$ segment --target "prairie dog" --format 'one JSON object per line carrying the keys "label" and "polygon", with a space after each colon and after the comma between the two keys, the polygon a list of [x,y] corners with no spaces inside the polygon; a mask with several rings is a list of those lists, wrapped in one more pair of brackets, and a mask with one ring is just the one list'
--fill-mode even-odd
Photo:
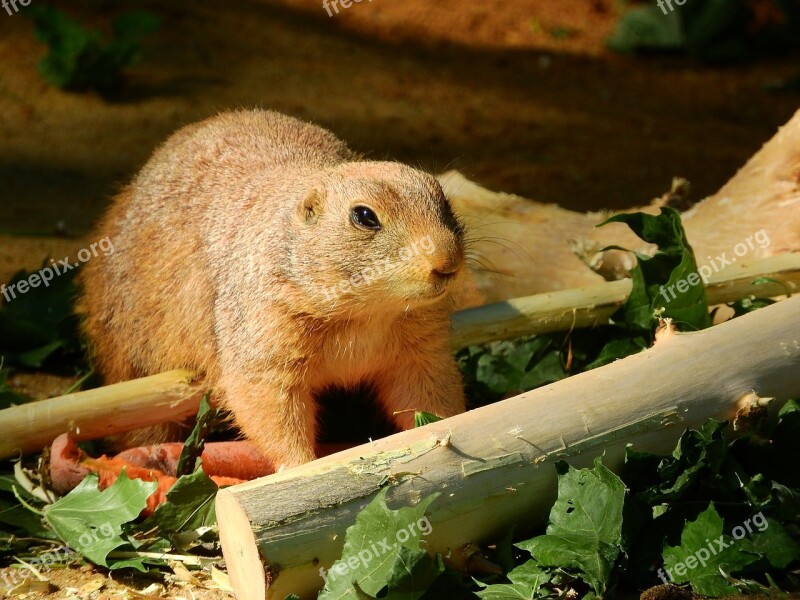
{"label": "prairie dog", "polygon": [[[159,148],[129,186],[118,193],[98,230],[113,241],[115,253],[89,262],[82,276],[84,329],[93,347],[96,365],[109,384],[176,368],[187,368],[203,374],[216,402],[228,409],[241,431],[278,465],[293,466],[314,459],[318,392],[334,385],[346,388],[369,384],[382,408],[401,429],[413,427],[413,408],[447,417],[465,410],[462,381],[451,352],[449,331],[455,283],[464,270],[463,231],[436,179],[400,163],[364,161],[329,131],[268,110],[228,112],[179,130]],[[127,437],[129,443],[164,441],[164,428]]]}

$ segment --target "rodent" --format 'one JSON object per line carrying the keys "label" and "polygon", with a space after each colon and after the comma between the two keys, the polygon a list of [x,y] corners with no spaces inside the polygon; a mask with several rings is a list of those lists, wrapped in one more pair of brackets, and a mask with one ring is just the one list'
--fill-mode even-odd
{"label": "rodent", "polygon": [[[435,177],[399,163],[364,160],[327,130],[275,112],[260,110],[227,112],[179,130],[158,148],[137,176],[115,198],[99,225],[99,234],[112,240],[116,252],[89,262],[81,276],[83,292],[79,307],[97,368],[108,384],[178,368],[187,368],[203,374],[216,402],[229,410],[237,426],[276,465],[294,466],[314,459],[317,410],[316,396],[327,387],[371,386],[382,409],[400,429],[413,427],[413,408],[449,417],[466,409],[462,381],[450,347],[450,322],[455,284],[464,270],[464,231]],[[138,443],[166,441],[168,429],[134,432],[125,441]]]}

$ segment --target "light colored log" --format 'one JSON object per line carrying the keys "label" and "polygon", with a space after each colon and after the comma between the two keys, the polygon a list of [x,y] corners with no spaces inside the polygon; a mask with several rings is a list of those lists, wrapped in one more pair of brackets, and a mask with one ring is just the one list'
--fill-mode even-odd
{"label": "light colored log", "polygon": [[177,370],[153,376],[17,406],[0,411],[0,459],[41,450],[62,433],[69,432],[78,440],[94,439],[168,421],[179,421],[196,416],[203,390],[201,382],[195,382],[192,372]]}
{"label": "light colored log", "polygon": [[[592,254],[606,246],[615,245],[644,252],[653,251],[623,224],[616,223],[600,228],[595,227],[612,212],[581,213],[514,195],[490,191],[469,180],[455,170],[439,177],[455,211],[465,223],[470,245],[468,255],[481,258],[473,263],[460,292],[460,308],[469,307],[547,292],[583,287],[601,282],[602,278],[587,268],[573,250],[575,244]],[[788,123],[752,157],[740,171],[715,194],[703,200],[682,215],[684,227],[699,264],[714,265],[718,256],[734,257],[738,243],[747,245],[745,257],[748,261],[800,251],[800,114],[799,110]],[[630,255],[613,251],[603,256],[603,270],[621,273],[635,264]],[[660,199],[638,210],[658,213]],[[753,238],[762,229],[765,237]],[[664,181],[665,190],[670,182]]]}
{"label": "light colored log", "polygon": [[483,543],[502,535],[513,525],[523,527],[541,520],[554,499],[556,480],[552,463],[563,458],[580,467],[602,454],[608,467],[619,470],[626,444],[632,443],[640,450],[668,453],[685,427],[697,427],[710,418],[731,419],[750,390],[779,404],[800,394],[800,297],[795,297],[700,332],[663,336],[651,350],[518,396],[418,429],[404,432],[287,471],[218,492],[217,513],[226,562],[239,600],[282,599],[291,592],[310,599],[323,585],[318,569],[329,567],[341,551],[345,530],[379,489],[394,481],[389,493],[390,506],[413,504],[433,492],[442,492],[428,512],[434,531],[427,539],[429,550],[449,554],[457,566],[466,542]]}
{"label": "light colored log", "polygon": [[[453,316],[452,331],[452,345],[455,350],[471,345],[538,334],[606,324],[609,318],[625,301],[630,293],[631,280],[612,281],[576,289],[540,294],[460,311]],[[732,302],[751,295],[770,297],[793,293],[800,289],[800,252],[752,261],[740,261],[721,271],[710,276],[707,294],[710,305]],[[753,281],[763,277],[774,279],[782,283],[764,283],[755,286]]]}

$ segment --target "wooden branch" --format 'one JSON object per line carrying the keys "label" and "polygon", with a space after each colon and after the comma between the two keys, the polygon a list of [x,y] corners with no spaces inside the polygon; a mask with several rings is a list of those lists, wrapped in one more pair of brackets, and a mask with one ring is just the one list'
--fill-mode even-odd
{"label": "wooden branch", "polygon": [[202,383],[193,381],[193,373],[177,370],[153,376],[13,407],[0,411],[0,459],[41,450],[62,433],[71,432],[77,440],[95,439],[129,430],[165,422],[183,420],[196,416],[203,390]]}
{"label": "wooden branch", "polygon": [[[631,281],[627,279],[575,289],[536,295],[460,311],[453,316],[452,331],[452,344],[454,349],[492,341],[577,328],[591,327],[607,323],[608,319],[627,298],[631,288]],[[800,289],[800,252],[753,261],[735,263],[726,269],[710,276],[707,293],[710,305],[732,302],[748,296],[771,297],[792,293]],[[782,282],[753,285],[753,281],[763,276]]]}
{"label": "wooden branch", "polygon": [[563,458],[578,466],[586,466],[599,454],[610,468],[619,470],[627,443],[633,443],[640,450],[668,452],[686,426],[699,426],[709,418],[732,419],[750,390],[774,399],[775,406],[800,394],[800,297],[795,297],[700,332],[663,336],[651,350],[536,390],[418,429],[405,432],[283,472],[218,492],[217,513],[226,563],[239,600],[282,599],[291,592],[310,599],[324,585],[318,569],[329,567],[341,551],[345,530],[378,490],[392,482],[389,497],[390,506],[413,504],[433,492],[443,492],[428,512],[434,532],[426,538],[430,551],[449,554],[457,567],[464,557],[461,551],[467,542],[482,543],[495,539],[513,525],[520,528],[540,521],[554,499],[556,479],[552,463]]}

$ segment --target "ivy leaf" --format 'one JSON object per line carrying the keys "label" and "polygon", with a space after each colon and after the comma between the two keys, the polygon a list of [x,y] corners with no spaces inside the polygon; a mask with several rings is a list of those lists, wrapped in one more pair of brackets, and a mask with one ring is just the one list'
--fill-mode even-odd
{"label": "ivy leaf", "polygon": [[[765,518],[761,512],[749,519],[758,530],[747,541],[746,549],[761,556],[769,562],[770,566],[779,569],[783,569],[793,562],[800,560],[800,545],[790,536],[779,522],[770,518]],[[756,520],[757,515],[760,519]]]}
{"label": "ivy leaf", "polygon": [[640,212],[615,215],[598,226],[619,222],[627,224],[635,234],[645,241],[659,247],[653,256],[637,253],[638,265],[631,271],[632,291],[624,306],[611,318],[615,321],[624,322],[634,328],[649,332],[657,322],[655,314],[658,309],[662,316],[671,318],[681,327],[696,330],[711,326],[705,287],[698,272],[693,252],[681,223],[680,214],[672,208],[662,206],[660,215],[655,216]]}
{"label": "ivy leaf", "polygon": [[117,478],[113,485],[102,492],[98,490],[98,477],[93,474],[89,475],[70,493],[44,509],[44,516],[47,523],[66,544],[95,564],[113,569],[129,566],[145,571],[142,561],[137,560],[108,563],[108,553],[128,543],[122,536],[122,526],[136,519],[146,506],[147,498],[157,489],[157,483],[128,478],[124,470]]}
{"label": "ivy leaf", "polygon": [[415,428],[424,426],[433,423],[437,422],[442,420],[442,418],[434,414],[423,411],[416,411],[414,415]]}
{"label": "ivy leaf", "polygon": [[211,527],[216,525],[214,502],[218,488],[215,482],[210,479],[202,469],[198,469],[195,473],[180,477],[167,493],[165,502],[158,507],[154,513],[143,522],[139,528],[142,531],[148,531],[154,528],[165,535],[198,530],[203,527]]}
{"label": "ivy leaf", "polygon": [[475,582],[484,589],[476,592],[477,596],[486,600],[533,600],[539,596],[539,592],[543,585],[550,581],[550,575],[534,560],[529,560],[506,574],[510,584],[495,584],[489,585],[479,582]]}
{"label": "ivy leaf", "polygon": [[758,555],[750,551],[751,544],[735,540],[723,533],[723,520],[717,512],[712,501],[706,510],[699,515],[695,521],[687,522],[682,531],[680,545],[674,547],[666,546],[663,552],[664,570],[668,578],[675,583],[690,583],[694,592],[706,596],[720,596],[737,594],[737,589],[722,575],[722,571],[731,574],[738,572],[757,561]]}
{"label": "ivy leaf", "polygon": [[202,454],[205,444],[206,438],[217,422],[219,415],[219,410],[211,407],[208,401],[209,394],[204,394],[201,400],[195,424],[192,431],[184,443],[178,462],[176,469],[176,475],[179,477],[193,473],[196,469],[196,462]]}
{"label": "ivy leaf", "polygon": [[355,524],[347,529],[342,557],[332,565],[326,576],[326,584],[319,596],[319,600],[359,600],[365,597],[380,597],[387,600],[415,600],[423,596],[428,587],[437,579],[444,569],[441,557],[432,558],[420,546],[423,537],[433,531],[424,512],[439,494],[430,495],[416,506],[392,510],[387,507],[385,498],[388,489],[384,488],[358,515]]}
{"label": "ivy leaf", "polygon": [[623,504],[625,496],[625,486],[619,478],[604,466],[598,457],[593,468],[577,470],[561,462],[556,465],[559,474],[558,485],[558,498],[550,513],[549,524],[545,535],[517,544],[518,547],[528,551],[539,564],[546,567],[552,567],[575,571],[589,584],[598,595],[604,594],[611,576],[612,569],[621,549]]}
{"label": "ivy leaf", "polygon": [[628,449],[625,460],[625,481],[639,501],[647,505],[655,505],[680,498],[700,476],[715,475],[719,470],[727,453],[727,443],[723,436],[727,423],[709,420],[698,430],[690,429],[684,432],[671,456],[661,457]]}

